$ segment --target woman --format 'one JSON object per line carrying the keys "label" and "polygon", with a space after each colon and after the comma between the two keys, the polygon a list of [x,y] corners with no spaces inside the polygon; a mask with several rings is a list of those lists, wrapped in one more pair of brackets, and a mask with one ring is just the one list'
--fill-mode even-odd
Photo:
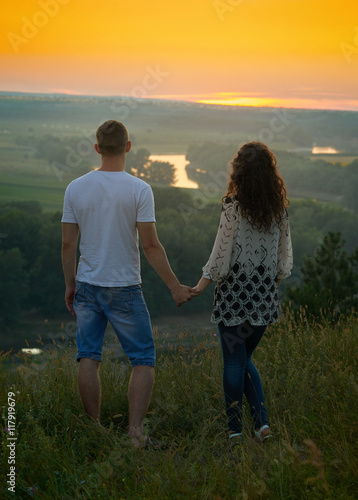
{"label": "woman", "polygon": [[198,294],[202,293],[212,281],[216,281],[214,302],[211,322],[218,324],[224,361],[223,383],[230,438],[242,442],[242,401],[244,393],[248,401],[253,421],[256,438],[263,442],[272,436],[269,426],[260,377],[252,359],[252,354],[259,343],[269,323],[277,322],[279,317],[278,288],[281,280],[288,277],[293,264],[292,249],[287,208],[289,204],[283,179],[278,172],[276,156],[261,142],[250,142],[242,146],[231,162],[232,170],[226,196],[223,200],[220,224],[212,252],[208,261],[203,270],[203,274],[196,288]]}

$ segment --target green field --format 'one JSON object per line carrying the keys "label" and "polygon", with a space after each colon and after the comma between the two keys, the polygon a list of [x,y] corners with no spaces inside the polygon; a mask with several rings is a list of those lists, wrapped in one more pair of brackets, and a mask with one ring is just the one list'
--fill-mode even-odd
{"label": "green field", "polygon": [[333,164],[339,163],[343,166],[345,166],[349,164],[358,159],[358,154],[356,155],[343,155],[339,154],[323,155],[316,154],[309,157],[313,161],[319,160],[320,159]]}
{"label": "green field", "polygon": [[[313,325],[303,316],[296,322],[288,312],[285,319],[276,325],[271,325],[254,355],[255,363],[261,375],[269,418],[274,440],[264,446],[253,441],[248,408],[244,405],[244,444],[234,448],[228,441],[222,387],[222,357],[217,336],[210,332],[200,338],[189,330],[178,330],[169,336],[164,328],[156,336],[158,359],[153,397],[145,423],[145,431],[168,447],[163,451],[133,449],[126,435],[128,422],[127,386],[130,372],[127,362],[116,362],[111,351],[106,352],[101,368],[102,394],[101,430],[84,416],[78,393],[73,348],[62,349],[60,338],[38,361],[22,354],[10,371],[0,371],[0,402],[6,420],[8,404],[7,393],[14,393],[16,417],[16,498],[73,499],[196,499],[285,500],[292,499],[337,500],[355,500],[358,487],[358,443],[354,424],[356,420],[358,390],[356,380],[357,367],[356,350],[358,324],[356,315],[330,326],[323,317]],[[0,464],[3,479],[9,471],[6,432],[3,425],[0,430],[2,449]],[[0,489],[3,499],[14,498],[3,480]],[[6,363],[8,358],[3,355],[0,360]]]}
{"label": "green field", "polygon": [[[308,137],[318,145],[329,144],[345,154],[336,155],[311,155],[312,160],[323,159],[330,162],[341,162],[345,165],[358,157],[358,153],[353,146],[358,124],[358,113],[294,110],[283,110],[271,108],[249,108],[213,106],[183,102],[146,100],[130,100],[123,98],[110,98],[44,95],[0,95],[0,202],[38,200],[45,210],[61,210],[64,190],[68,183],[79,174],[68,165],[63,175],[53,168],[52,163],[37,153],[37,142],[47,136],[61,140],[64,145],[74,140],[77,151],[85,142],[87,147],[92,148],[95,130],[100,123],[109,118],[120,119],[115,115],[119,105],[127,108],[128,112],[125,122],[130,132],[134,148],[146,148],[153,154],[186,154],[190,144],[213,143],[238,146],[249,140],[270,140],[269,144],[272,149],[286,151],[305,144],[294,143],[299,137]],[[336,196],[318,192],[298,192],[294,189],[289,196],[337,202]],[[100,164],[98,156],[89,156],[89,169]],[[197,197],[208,201],[204,193],[196,192]],[[277,124],[281,124],[277,133]]]}

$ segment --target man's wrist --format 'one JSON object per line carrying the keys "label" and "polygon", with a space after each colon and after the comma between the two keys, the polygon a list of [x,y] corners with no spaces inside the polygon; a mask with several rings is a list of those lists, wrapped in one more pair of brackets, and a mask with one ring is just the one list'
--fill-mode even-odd
{"label": "man's wrist", "polygon": [[171,282],[168,286],[169,290],[172,292],[174,291],[182,285],[180,283],[177,279],[175,282]]}

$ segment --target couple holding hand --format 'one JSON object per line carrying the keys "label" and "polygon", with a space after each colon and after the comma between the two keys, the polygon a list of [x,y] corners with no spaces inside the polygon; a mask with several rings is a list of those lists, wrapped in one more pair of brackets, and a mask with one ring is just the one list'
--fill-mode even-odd
{"label": "couple holding hand", "polygon": [[[65,303],[72,315],[77,317],[78,381],[80,395],[86,413],[98,423],[100,418],[100,389],[99,372],[104,334],[109,320],[132,366],[128,390],[129,408],[129,435],[135,447],[145,447],[149,438],[143,434],[143,422],[151,397],[154,381],[155,350],[149,314],[142,294],[138,234],[146,258],[170,290],[178,306],[205,291],[212,281],[216,282],[211,320],[218,325],[224,362],[223,384],[230,441],[242,442],[242,401],[244,393],[248,401],[253,421],[253,429],[257,440],[264,441],[271,437],[260,377],[252,360],[252,354],[259,343],[269,323],[277,322],[279,317],[278,288],[281,280],[289,276],[293,263],[285,184],[278,172],[275,155],[261,142],[250,142],[243,145],[231,162],[232,168],[227,191],[223,200],[220,224],[210,257],[203,269],[202,277],[195,288],[181,285],[172,270],[156,233],[153,195],[150,186],[140,179],[125,172],[126,155],[132,147],[126,127],[118,121],[108,120],[97,129],[95,149],[101,156],[101,167],[71,182],[66,189],[62,222],[63,229],[62,261],[66,284]],[[81,234],[80,249],[81,256],[76,272],[76,256],[79,233]]]}

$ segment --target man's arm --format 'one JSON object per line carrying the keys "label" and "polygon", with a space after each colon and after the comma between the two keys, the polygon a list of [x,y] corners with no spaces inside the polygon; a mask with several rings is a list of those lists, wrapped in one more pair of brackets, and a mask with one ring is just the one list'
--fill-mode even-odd
{"label": "man's arm", "polygon": [[79,233],[79,228],[77,224],[71,223],[62,223],[62,250],[61,254],[62,258],[62,263],[66,286],[65,299],[66,306],[72,315],[75,316],[73,305],[76,283],[75,276],[76,278],[76,259],[77,245]]}
{"label": "man's arm", "polygon": [[178,306],[191,299],[192,295],[189,287],[181,285],[171,268],[167,258],[165,250],[158,238],[156,228],[154,222],[137,222],[137,227],[141,241],[144,253],[148,261],[172,293],[173,298]]}

